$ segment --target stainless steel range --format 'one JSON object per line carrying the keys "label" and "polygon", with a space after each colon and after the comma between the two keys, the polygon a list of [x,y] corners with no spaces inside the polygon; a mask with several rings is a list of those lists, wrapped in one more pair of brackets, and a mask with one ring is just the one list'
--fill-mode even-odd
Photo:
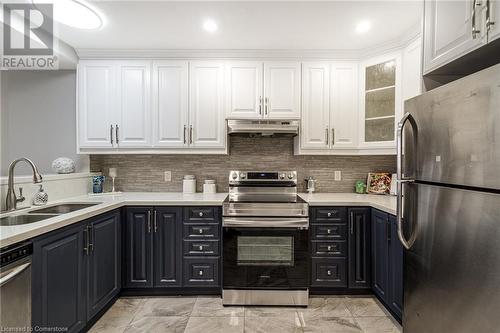
{"label": "stainless steel range", "polygon": [[231,171],[229,175],[229,197],[223,205],[223,305],[287,305],[308,306],[308,229],[309,225],[308,206],[297,194],[297,173],[293,171]]}

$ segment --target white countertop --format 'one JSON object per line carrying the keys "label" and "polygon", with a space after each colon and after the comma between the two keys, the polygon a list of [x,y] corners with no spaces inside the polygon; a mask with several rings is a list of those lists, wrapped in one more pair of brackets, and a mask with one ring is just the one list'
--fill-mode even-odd
{"label": "white countertop", "polygon": [[367,206],[375,208],[394,215],[396,214],[396,196],[382,195],[347,193],[315,193],[311,194],[307,193],[301,193],[300,196],[311,206]]}
{"label": "white countertop", "polygon": [[[48,207],[60,203],[85,203],[98,202],[99,204],[73,212],[49,218],[35,223],[13,226],[0,226],[0,248],[26,240],[63,227],[127,205],[160,206],[221,206],[228,193],[206,194],[201,193],[191,194],[186,194],[175,192],[125,192],[117,195],[81,196],[55,201],[44,207]],[[312,206],[369,206],[395,215],[395,197],[374,195],[364,195],[349,193],[320,193],[310,194],[304,193],[299,195]],[[1,217],[12,215],[22,214],[41,207],[33,207],[1,215]]]}

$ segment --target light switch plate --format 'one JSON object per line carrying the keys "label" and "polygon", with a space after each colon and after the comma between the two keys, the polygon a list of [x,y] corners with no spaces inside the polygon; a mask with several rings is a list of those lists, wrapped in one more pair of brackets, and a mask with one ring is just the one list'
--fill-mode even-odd
{"label": "light switch plate", "polygon": [[341,172],[340,170],[336,170],[334,173],[334,180],[337,181],[341,181]]}
{"label": "light switch plate", "polygon": [[164,171],[164,181],[167,182],[171,182],[172,180],[172,178],[171,171]]}

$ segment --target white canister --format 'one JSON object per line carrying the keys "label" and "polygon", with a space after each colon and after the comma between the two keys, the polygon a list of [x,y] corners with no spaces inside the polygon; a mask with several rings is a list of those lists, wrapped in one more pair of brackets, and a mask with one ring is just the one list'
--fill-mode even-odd
{"label": "white canister", "polygon": [[194,175],[185,175],[183,179],[183,193],[188,194],[196,193],[196,179]]}
{"label": "white canister", "polygon": [[212,194],[216,193],[216,187],[215,180],[205,180],[204,184],[203,185],[203,193],[208,194]]}

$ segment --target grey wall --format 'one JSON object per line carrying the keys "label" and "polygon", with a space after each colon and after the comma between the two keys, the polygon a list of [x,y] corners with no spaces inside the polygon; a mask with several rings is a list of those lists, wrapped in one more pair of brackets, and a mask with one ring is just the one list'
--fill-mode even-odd
{"label": "grey wall", "polygon": [[[277,169],[286,170],[297,170],[300,180],[312,174],[317,180],[317,192],[354,192],[354,185],[357,180],[362,180],[366,181],[367,173],[380,171],[395,172],[396,166],[396,156],[299,156],[293,155],[293,138],[264,138],[230,137],[230,154],[222,156],[218,155],[90,155],[91,171],[101,171],[106,175],[110,167],[117,167],[118,176],[116,180],[117,189],[124,191],[182,191],[182,177],[186,174],[196,175],[198,191],[202,192],[202,183],[204,179],[216,179],[218,192],[227,191],[228,175],[230,170],[273,170]],[[163,182],[163,171],[172,171],[172,182]],[[334,170],[342,170],[342,181],[334,181]],[[304,192],[304,183],[300,182],[299,190]]]}
{"label": "grey wall", "polygon": [[[54,173],[51,167],[51,163],[55,158],[63,156],[73,158],[77,164],[77,171],[88,171],[88,155],[76,155],[76,70],[61,70],[59,71],[11,71],[3,72],[1,78],[1,175],[5,177],[10,162],[16,158],[23,156],[30,158],[37,164],[42,174]],[[16,175],[23,175],[30,174],[30,169],[20,164],[16,171]]]}

